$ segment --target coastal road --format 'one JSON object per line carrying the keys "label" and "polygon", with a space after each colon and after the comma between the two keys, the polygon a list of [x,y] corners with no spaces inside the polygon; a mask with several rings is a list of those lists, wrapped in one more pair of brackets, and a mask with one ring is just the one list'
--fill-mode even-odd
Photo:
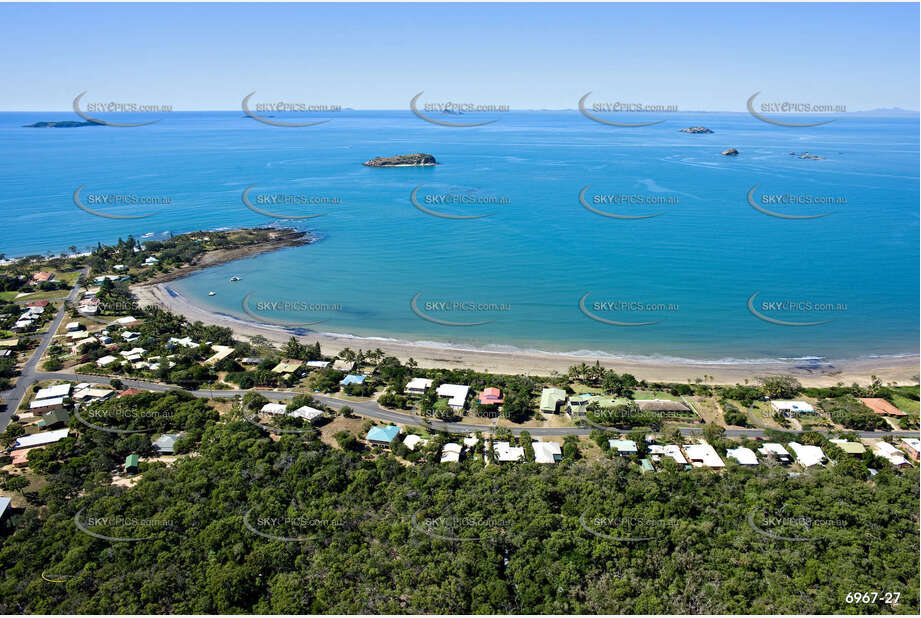
{"label": "coastal road", "polygon": [[[356,402],[313,393],[307,393],[325,405],[337,409],[349,405],[357,415],[380,421],[403,425],[418,426],[451,433],[464,434],[478,431],[489,433],[493,426],[433,421],[426,423],[414,414],[393,411],[382,408],[375,402]],[[532,437],[547,436],[589,435],[592,427],[523,427],[510,429],[515,436],[525,429]],[[37,380],[55,379],[94,383],[108,384],[111,377],[56,372],[36,373]],[[161,392],[172,390],[183,390],[176,386],[138,380],[119,378],[125,387]],[[195,390],[186,392],[199,398],[230,399],[243,396],[248,391],[232,390]],[[862,438],[880,438],[885,435],[904,437],[918,437],[919,431],[891,431],[887,432],[855,431]],[[726,429],[725,436],[735,438],[755,438],[764,436],[764,429]],[[285,391],[256,390],[269,400],[280,401],[288,400],[301,393]],[[682,435],[693,435],[702,433],[702,427],[680,427]],[[787,433],[802,433],[790,429]]]}
{"label": "coastal road", "polygon": [[36,369],[38,363],[46,351],[66,314],[65,305],[67,301],[73,301],[76,297],[80,287],[79,282],[81,278],[85,278],[89,271],[89,266],[81,269],[81,273],[67,297],[61,300],[61,305],[56,316],[49,324],[46,333],[41,336],[39,344],[29,359],[23,367],[12,389],[0,393],[0,400],[5,405],[0,412],[0,431],[4,430],[8,424],[11,416],[15,413],[27,389],[38,380],[42,379]]}

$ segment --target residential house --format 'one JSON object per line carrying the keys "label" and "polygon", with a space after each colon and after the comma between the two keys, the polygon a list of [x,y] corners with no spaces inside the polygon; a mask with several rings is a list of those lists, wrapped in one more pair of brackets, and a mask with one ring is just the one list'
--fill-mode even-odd
{"label": "residential house", "polygon": [[524,447],[512,447],[508,441],[493,442],[493,449],[498,462],[513,462],[522,461],[524,458]]}
{"label": "residential house", "polygon": [[865,446],[859,442],[852,442],[842,439],[831,439],[830,442],[834,444],[843,451],[848,454],[855,455],[860,455],[866,452]]}
{"label": "residential house", "polygon": [[478,395],[479,403],[485,406],[503,404],[504,399],[499,388],[491,387],[486,388]]}
{"label": "residential house", "polygon": [[779,443],[764,443],[762,447],[758,449],[758,452],[764,456],[769,456],[775,458],[780,464],[788,464],[792,463],[793,459],[789,452]]}
{"label": "residential house", "polygon": [[282,359],[280,363],[273,368],[271,372],[282,374],[290,374],[300,369],[303,365],[303,361],[292,359]]}
{"label": "residential house", "polygon": [[465,406],[465,402],[469,391],[469,387],[465,385],[447,384],[441,384],[437,390],[438,397],[444,397],[448,398],[448,406],[455,410],[463,410]]}
{"label": "residential house", "polygon": [[69,415],[67,411],[61,408],[54,409],[42,415],[42,419],[38,421],[37,426],[43,429],[48,429],[57,427],[66,426],[69,420]]}
{"label": "residential house", "polygon": [[36,392],[35,397],[36,400],[41,399],[46,399],[66,397],[70,396],[72,389],[72,385],[69,383],[63,383],[40,389]]}
{"label": "residential house", "polygon": [[797,463],[805,467],[809,467],[823,464],[827,459],[820,447],[811,445],[805,445],[795,442],[790,442],[789,445],[794,452]]}
{"label": "residential house", "polygon": [[325,416],[325,413],[321,410],[308,406],[302,406],[288,413],[292,417],[303,419],[312,424]]}
{"label": "residential house", "polygon": [[556,463],[562,459],[562,454],[561,445],[556,442],[533,441],[532,446],[534,453],[536,463]]}
{"label": "residential house", "polygon": [[415,434],[408,434],[402,443],[411,451],[415,451],[417,446],[424,446],[429,442],[420,436]]}
{"label": "residential house", "polygon": [[901,446],[909,456],[915,461],[919,461],[919,453],[921,453],[921,440],[914,438],[904,438],[901,442]]}
{"label": "residential house", "polygon": [[75,322],[70,322],[66,324],[65,328],[67,332],[74,332],[78,331],[83,330],[82,326],[79,322],[73,321]]}
{"label": "residential house", "polygon": [[306,361],[306,366],[313,369],[320,369],[328,367],[331,363],[328,361],[316,360]]}
{"label": "residential house", "polygon": [[640,463],[642,471],[644,474],[648,472],[652,472],[656,471],[649,459],[643,458],[645,459],[641,459]]}
{"label": "residential house", "polygon": [[385,426],[376,426],[371,429],[366,436],[366,440],[373,445],[389,446],[393,439],[397,437],[400,433],[400,428],[395,425],[389,425]]}
{"label": "residential house", "polygon": [[240,360],[242,365],[248,366],[259,365],[264,359],[260,357],[245,357]]}
{"label": "residential house", "polygon": [[460,461],[462,449],[461,445],[454,443],[447,443],[442,448],[440,463],[456,463]]}
{"label": "residential house", "polygon": [[543,388],[541,392],[541,396],[539,409],[541,413],[555,413],[559,412],[561,405],[565,404],[566,398],[566,392],[558,388]]}
{"label": "residential house", "polygon": [[287,408],[285,404],[275,403],[267,403],[261,408],[260,412],[263,414],[282,415],[286,414]]}
{"label": "residential house", "polygon": [[343,371],[349,373],[355,368],[356,364],[354,361],[348,361],[340,359],[335,359],[332,366],[334,370]]}
{"label": "residential house", "polygon": [[415,377],[410,380],[403,392],[408,395],[421,395],[425,393],[427,389],[431,387],[433,380],[425,378]]}
{"label": "residential house", "polygon": [[638,454],[638,448],[636,442],[632,440],[618,439],[610,439],[608,442],[610,448],[619,456],[632,456]]}
{"label": "residential house", "polygon": [[672,459],[678,464],[683,466],[688,464],[687,460],[678,445],[650,445],[649,448],[650,457],[655,462],[660,461],[662,457],[668,457]]}
{"label": "residential house", "polygon": [[175,453],[175,443],[184,437],[185,433],[165,433],[152,442],[152,446],[160,455],[170,455]]}
{"label": "residential house", "polygon": [[771,402],[771,406],[774,412],[779,413],[785,416],[796,416],[804,414],[815,414],[815,410],[813,406],[804,401],[797,401],[777,400]]}
{"label": "residential house", "polygon": [[230,346],[217,345],[213,345],[212,349],[216,352],[203,363],[207,365],[213,365],[230,356],[234,353],[234,348]]}
{"label": "residential house", "polygon": [[40,283],[47,282],[51,281],[54,277],[54,272],[40,271],[33,274],[31,278],[34,283]]}
{"label": "residential house", "polygon": [[683,445],[683,451],[693,467],[723,468],[725,465],[713,447],[701,439],[698,444],[687,445]]}
{"label": "residential house", "polygon": [[138,473],[139,469],[139,456],[136,454],[131,454],[126,457],[124,465],[124,472],[128,474],[134,474]]}
{"label": "residential house", "polygon": [[759,463],[755,454],[751,449],[741,446],[733,449],[727,449],[726,456],[729,458],[735,459],[740,465],[747,466],[753,466]]}
{"label": "residential house", "polygon": [[16,450],[41,446],[57,442],[67,437],[69,433],[69,427],[62,429],[54,430],[27,435],[17,438],[11,450]]}
{"label": "residential house", "polygon": [[902,417],[906,416],[906,413],[896,407],[886,399],[880,398],[860,398],[860,401],[874,412],[880,415],[889,416]]}
{"label": "residential house", "polygon": [[340,386],[347,386],[351,384],[362,384],[365,382],[366,376],[362,375],[348,374],[340,382]]}
{"label": "residential house", "polygon": [[61,397],[53,398],[37,400],[33,400],[30,404],[30,411],[34,414],[42,414],[56,409],[60,409],[64,407],[64,402],[65,398]]}
{"label": "residential house", "polygon": [[874,447],[874,454],[888,460],[893,465],[899,468],[906,467],[911,465],[905,457],[905,454],[894,447],[894,446],[883,440],[879,440]]}

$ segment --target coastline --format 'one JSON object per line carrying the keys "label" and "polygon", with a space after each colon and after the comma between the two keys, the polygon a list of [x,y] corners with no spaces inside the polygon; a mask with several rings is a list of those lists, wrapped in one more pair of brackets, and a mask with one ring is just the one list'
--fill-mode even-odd
{"label": "coastline", "polygon": [[[307,335],[296,335],[301,341],[319,342],[324,354],[334,355],[344,348],[379,349],[404,361],[411,356],[422,368],[470,369],[494,373],[548,376],[553,372],[565,373],[570,366],[582,363],[593,364],[599,359],[601,366],[651,381],[682,382],[711,375],[710,384],[736,384],[763,375],[793,374],[804,386],[834,386],[840,382],[848,385],[852,383],[867,384],[873,374],[885,383],[914,384],[913,377],[919,374],[919,356],[911,356],[833,361],[833,368],[802,369],[795,366],[802,361],[718,363],[703,361],[661,360],[652,358],[645,360],[589,357],[534,351],[496,351],[465,349],[422,342],[396,341],[380,337],[362,337],[313,332]],[[191,322],[197,321],[231,328],[238,338],[247,339],[259,335],[275,343],[284,343],[294,334],[293,329],[250,321],[210,311],[191,302],[160,281],[135,285],[130,288],[141,306],[153,305],[185,317]],[[190,274],[193,269],[179,269],[171,280]]]}

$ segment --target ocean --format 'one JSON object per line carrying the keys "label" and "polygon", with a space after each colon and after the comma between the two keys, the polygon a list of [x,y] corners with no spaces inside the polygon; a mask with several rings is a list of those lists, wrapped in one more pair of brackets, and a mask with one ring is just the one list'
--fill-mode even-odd
{"label": "ocean", "polygon": [[[0,113],[2,253],[12,256],[83,249],[129,236],[145,239],[192,231],[266,225],[296,226],[317,237],[314,243],[212,268],[169,284],[174,291],[211,310],[243,319],[255,316],[309,330],[480,349],[518,349],[597,356],[730,362],[799,359],[803,362],[917,354],[919,335],[919,117],[845,115],[826,125],[804,128],[773,126],[744,113],[667,113],[661,125],[633,128],[601,125],[574,111],[496,113],[496,123],[465,129],[427,123],[408,111],[346,111],[330,114],[328,124],[297,128],[269,126],[235,112],[168,113],[156,124],[140,127],[22,128],[29,122],[77,119],[68,113]],[[417,152],[432,153],[440,164],[433,167],[371,168],[361,164],[373,157]],[[75,206],[73,195],[79,186],[81,203],[103,214],[153,215],[139,220],[97,217]],[[156,203],[106,205],[105,194]],[[711,134],[682,134],[678,129],[701,125],[714,130]],[[255,211],[286,215],[322,215],[298,220],[280,220]],[[736,147],[738,156],[720,154]]]}

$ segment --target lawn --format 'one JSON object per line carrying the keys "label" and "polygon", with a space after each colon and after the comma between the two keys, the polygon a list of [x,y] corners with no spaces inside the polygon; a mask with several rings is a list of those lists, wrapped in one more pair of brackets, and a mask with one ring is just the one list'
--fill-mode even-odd
{"label": "lawn", "polygon": [[910,413],[918,414],[921,409],[921,402],[904,397],[904,396],[895,394],[892,398],[893,400],[893,404],[900,410]]}
{"label": "lawn", "polygon": [[681,402],[681,397],[679,396],[672,395],[666,391],[637,390],[632,397],[637,400],[644,399],[652,399],[667,400]]}
{"label": "lawn", "polygon": [[50,300],[59,299],[67,297],[70,292],[69,288],[64,290],[40,291],[26,294],[15,298],[16,301],[45,300]]}

